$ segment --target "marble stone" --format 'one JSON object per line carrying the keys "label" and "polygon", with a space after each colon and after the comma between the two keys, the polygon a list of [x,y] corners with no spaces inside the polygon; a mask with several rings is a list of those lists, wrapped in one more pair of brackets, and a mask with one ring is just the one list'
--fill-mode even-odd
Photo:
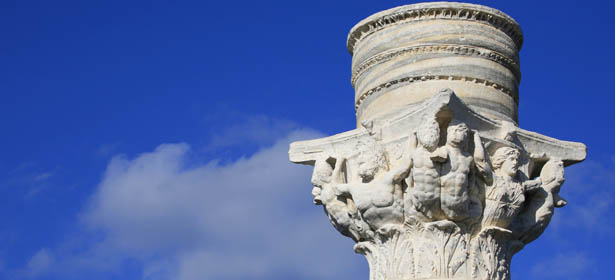
{"label": "marble stone", "polygon": [[353,27],[348,36],[348,49],[353,56],[351,81],[355,89],[355,102],[358,123],[373,118],[378,115],[410,104],[417,105],[434,94],[430,89],[450,88],[474,110],[486,116],[517,123],[518,87],[521,78],[518,53],[522,44],[523,36],[520,27],[514,19],[495,9],[473,4],[436,2],[410,5],[391,9],[373,15],[363,20]]}
{"label": "marble stone", "polygon": [[330,221],[339,232],[355,241],[355,251],[366,256],[370,267],[370,280],[425,279],[510,279],[510,262],[513,255],[540,236],[550,221],[555,209],[566,205],[566,200],[558,194],[564,181],[564,167],[583,161],[586,156],[586,145],[556,139],[520,128],[517,121],[518,91],[520,77],[518,53],[523,39],[520,27],[512,18],[497,10],[480,5],[448,2],[435,2],[401,6],[372,15],[353,27],[348,37],[348,49],[353,56],[351,81],[356,93],[357,128],[330,137],[291,143],[289,154],[291,162],[315,166],[312,178],[314,203],[323,206]]}

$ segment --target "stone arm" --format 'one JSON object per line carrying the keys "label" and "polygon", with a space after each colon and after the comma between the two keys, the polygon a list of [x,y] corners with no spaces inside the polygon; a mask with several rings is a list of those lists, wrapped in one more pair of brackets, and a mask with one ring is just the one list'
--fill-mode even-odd
{"label": "stone arm", "polygon": [[391,169],[386,175],[385,181],[393,183],[398,183],[408,177],[409,173],[413,166],[413,159],[412,152],[416,149],[417,145],[417,138],[416,133],[412,133],[409,138],[409,148],[410,152],[409,155],[404,156],[404,158],[401,163],[400,167]]}
{"label": "stone arm", "polygon": [[344,177],[342,172],[342,168],[345,162],[346,162],[346,158],[341,157],[336,160],[335,166],[331,176],[331,183],[336,184],[344,183]]}
{"label": "stone arm", "polygon": [[[554,207],[560,208],[566,205],[567,205],[568,202],[563,198],[559,195],[559,191],[555,192],[553,192],[553,195]],[[548,186],[544,189],[551,190],[557,188],[559,188],[564,182],[563,180],[555,183],[550,183],[553,184]]]}
{"label": "stone arm", "polygon": [[[567,201],[559,195],[559,187],[564,183],[563,179],[559,181],[555,181],[544,185],[541,187],[546,191],[551,193],[553,197],[553,206],[557,208],[560,208],[566,205],[567,205]],[[557,191],[553,190],[557,189]]]}
{"label": "stone arm", "polygon": [[341,184],[335,184],[333,185],[334,189],[334,193],[336,196],[340,196],[348,194],[351,194],[350,189],[352,188],[352,184],[347,183],[343,183]]}
{"label": "stone arm", "polygon": [[402,165],[399,167],[391,170],[384,176],[387,176],[386,180],[389,182],[394,183],[398,183],[405,179],[408,175],[413,166],[413,161],[412,156],[408,156],[402,161]]}
{"label": "stone arm", "polygon": [[483,179],[487,185],[491,185],[493,181],[493,172],[491,168],[486,159],[486,154],[479,135],[477,130],[473,130],[474,150],[473,155],[474,163],[478,171],[478,173]]}
{"label": "stone arm", "polygon": [[448,158],[448,150],[445,146],[437,148],[434,152],[431,153],[430,159],[435,162],[442,163],[446,162],[446,161]]}
{"label": "stone arm", "polygon": [[525,180],[527,181],[523,182],[523,186],[524,192],[534,192],[540,188],[542,187],[542,183],[540,179],[538,177],[537,179],[529,180]]}

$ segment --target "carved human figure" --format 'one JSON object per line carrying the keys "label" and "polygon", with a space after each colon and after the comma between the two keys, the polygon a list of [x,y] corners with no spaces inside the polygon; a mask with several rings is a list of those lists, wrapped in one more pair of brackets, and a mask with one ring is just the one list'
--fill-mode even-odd
{"label": "carved human figure", "polygon": [[359,180],[366,183],[374,179],[374,178],[378,172],[387,166],[387,162],[384,151],[381,147],[376,144],[376,141],[371,138],[368,140],[360,141],[356,146],[357,151],[359,151],[356,161],[358,164],[358,172]]}
{"label": "carved human figure", "polygon": [[322,204],[326,213],[334,227],[342,234],[351,238],[356,241],[363,239],[371,235],[368,226],[358,217],[358,213],[350,198],[339,198],[334,191],[334,185],[343,183],[343,176],[342,171],[343,161],[338,159],[335,163],[335,168],[332,168],[330,163],[324,159],[320,159],[315,162],[312,178],[314,201],[317,204]]}
{"label": "carved human figure", "polygon": [[406,182],[410,189],[411,205],[417,211],[421,213],[426,219],[431,221],[441,219],[443,215],[440,206],[440,182],[439,173],[436,165],[433,160],[433,153],[436,149],[439,141],[440,135],[439,125],[436,120],[432,119],[423,120],[416,133],[411,135],[410,145],[412,149],[409,155],[409,160],[407,168],[412,170]]}
{"label": "carved human figure", "polygon": [[[340,196],[350,196],[354,202],[365,222],[375,231],[387,225],[400,224],[403,222],[403,208],[401,182],[407,175],[409,168],[406,163],[403,167],[384,172],[376,172],[372,180],[368,182],[354,182],[335,185],[336,194]],[[383,169],[387,166],[382,166],[378,169]],[[364,173],[364,171],[359,171],[359,173]],[[346,159],[340,159],[342,162]]]}
{"label": "carved human figure", "polygon": [[562,207],[567,204],[566,200],[562,198],[559,194],[561,186],[564,182],[564,166],[562,160],[555,158],[551,158],[542,168],[540,175],[541,188],[538,188],[531,192],[528,199],[527,206],[519,221],[521,224],[521,230],[522,234],[520,240],[526,244],[531,242],[537,238],[543,233],[550,221],[554,213],[554,207]]}
{"label": "carved human figure", "polygon": [[314,204],[318,205],[322,205],[322,201],[321,196],[323,186],[330,183],[333,170],[330,163],[328,162],[326,158],[320,158],[315,161],[314,168],[312,173],[311,182],[313,186],[312,193],[314,200],[313,199]]}
{"label": "carved human figure", "polygon": [[447,127],[447,134],[446,145],[439,148],[435,153],[435,158],[442,163],[441,175],[440,179],[441,183],[441,207],[443,212],[447,219],[454,221],[461,221],[471,218],[477,219],[481,214],[482,206],[477,196],[478,191],[474,182],[475,176],[482,176],[484,180],[489,181],[491,171],[486,163],[484,149],[477,131],[473,133],[474,149],[473,155],[466,151],[469,130],[466,124],[454,121]]}
{"label": "carved human figure", "polygon": [[485,210],[483,216],[483,227],[490,226],[494,226],[507,229],[515,218],[521,211],[525,201],[525,193],[535,190],[540,187],[540,179],[522,181],[517,177],[520,153],[517,149],[510,147],[499,147],[492,157],[492,163],[495,173],[495,178],[493,184],[486,186],[485,193]]}

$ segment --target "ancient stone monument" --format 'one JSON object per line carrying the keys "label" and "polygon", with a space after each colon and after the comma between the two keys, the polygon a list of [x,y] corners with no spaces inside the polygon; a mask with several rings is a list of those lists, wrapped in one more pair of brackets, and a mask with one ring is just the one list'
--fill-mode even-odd
{"label": "ancient stone monument", "polygon": [[341,233],[356,241],[355,251],[366,256],[370,265],[370,280],[441,279],[510,279],[510,262],[513,255],[542,234],[556,209],[567,204],[558,193],[564,181],[564,167],[585,160],[586,148],[583,144],[558,140],[519,128],[518,123],[518,87],[521,77],[518,54],[523,38],[519,25],[510,17],[495,9],[473,4],[435,2],[398,7],[372,15],[353,27],[348,37],[348,50],[353,56],[351,81],[355,89],[356,129],[325,138],[292,143],[289,154],[292,162],[315,166],[312,178],[314,202],[323,206],[333,226]]}

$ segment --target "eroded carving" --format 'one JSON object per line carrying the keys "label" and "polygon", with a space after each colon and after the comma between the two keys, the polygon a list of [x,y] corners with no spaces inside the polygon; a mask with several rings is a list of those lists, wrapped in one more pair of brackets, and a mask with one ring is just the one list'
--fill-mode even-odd
{"label": "eroded carving", "polygon": [[333,226],[341,233],[357,241],[372,237],[373,233],[369,228],[368,224],[363,221],[358,215],[358,211],[352,199],[348,197],[337,195],[335,191],[336,184],[342,184],[344,180],[342,172],[342,168],[345,160],[336,160],[334,169],[330,163],[336,159],[330,158],[326,159],[322,158],[316,161],[312,179],[314,200],[315,204],[322,204]]}
{"label": "eroded carving", "polygon": [[447,132],[447,136],[446,145],[439,149],[437,153],[437,158],[444,161],[441,171],[442,193],[441,205],[446,218],[453,221],[463,221],[468,218],[475,219],[479,218],[482,210],[482,205],[478,199],[478,192],[474,183],[475,176],[479,174],[484,174],[489,172],[488,166],[484,163],[485,157],[481,142],[477,132],[473,135],[474,143],[474,157],[466,151],[469,129],[465,123],[456,122],[449,125]]}
{"label": "eroded carving", "polygon": [[[401,224],[403,220],[402,188],[401,183],[408,171],[408,167],[402,167],[379,173],[375,172],[383,167],[369,165],[369,170],[367,173],[364,169],[365,164],[360,164],[359,166],[363,181],[354,183],[339,184],[335,185],[336,193],[342,196],[348,196],[352,198],[362,217],[370,226],[372,230],[377,230],[387,225],[397,224]],[[376,159],[383,155],[375,155]]]}
{"label": "eroded carving", "polygon": [[358,111],[364,101],[371,96],[385,89],[386,89],[408,83],[421,82],[433,80],[442,80],[461,81],[471,83],[482,84],[488,87],[492,87],[502,93],[502,94],[511,98],[518,104],[518,94],[516,93],[516,89],[510,89],[496,83],[483,79],[463,76],[445,75],[423,75],[421,76],[405,77],[381,84],[361,94],[355,103],[355,110]]}
{"label": "eroded carving", "polygon": [[[502,122],[497,129],[487,129],[479,121],[488,119],[479,115],[457,100],[453,92],[447,88],[426,102],[415,114],[405,115],[392,122],[377,120],[365,122],[354,138],[345,138],[348,143],[317,155],[312,179],[315,204],[322,204],[331,222],[338,231],[356,241],[355,251],[366,256],[370,264],[370,280],[406,279],[510,279],[510,258],[526,244],[536,239],[548,225],[555,208],[566,205],[566,201],[558,195],[564,180],[564,158],[549,155],[550,151],[539,153],[527,151],[523,143],[532,143],[520,138],[524,135],[514,124]],[[407,129],[396,129],[398,134],[390,133],[388,126],[405,125]],[[532,173],[537,174],[535,178],[530,180]],[[476,121],[467,122],[476,116]]]}
{"label": "eroded carving", "polygon": [[[425,220],[437,220],[443,217],[440,205],[440,195],[441,191],[439,173],[432,155],[436,150],[440,137],[439,125],[434,118],[430,118],[423,121],[417,132],[411,135],[411,145],[414,149],[410,154],[410,160],[409,164],[412,171],[406,182],[410,196],[411,205],[406,208],[413,206],[416,211],[418,211]],[[408,212],[414,212],[410,208]],[[416,140],[418,140],[418,145],[416,145]]]}
{"label": "eroded carving", "polygon": [[466,46],[448,45],[445,44],[441,45],[425,45],[406,47],[397,49],[370,57],[370,58],[356,67],[351,76],[351,84],[354,86],[365,70],[375,65],[389,61],[400,56],[430,53],[441,53],[458,55],[483,57],[485,58],[501,64],[505,67],[509,68],[514,74],[517,80],[521,80],[521,76],[519,64],[518,62],[494,51],[487,50],[482,48],[471,46]]}
{"label": "eroded carving", "polygon": [[433,18],[465,20],[469,20],[481,22],[486,22],[495,26],[499,29],[508,34],[514,39],[516,45],[520,49],[523,42],[523,36],[521,30],[514,20],[498,11],[484,7],[480,10],[477,10],[477,5],[461,4],[468,7],[454,7],[446,6],[438,7],[440,3],[437,2],[433,3],[422,3],[422,9],[412,8],[414,9],[403,9],[406,7],[401,7],[387,15],[380,17],[375,17],[365,22],[362,22],[353,28],[349,36],[348,45],[349,52],[353,53],[356,42],[379,31],[389,26],[403,22],[422,20],[429,18]]}

